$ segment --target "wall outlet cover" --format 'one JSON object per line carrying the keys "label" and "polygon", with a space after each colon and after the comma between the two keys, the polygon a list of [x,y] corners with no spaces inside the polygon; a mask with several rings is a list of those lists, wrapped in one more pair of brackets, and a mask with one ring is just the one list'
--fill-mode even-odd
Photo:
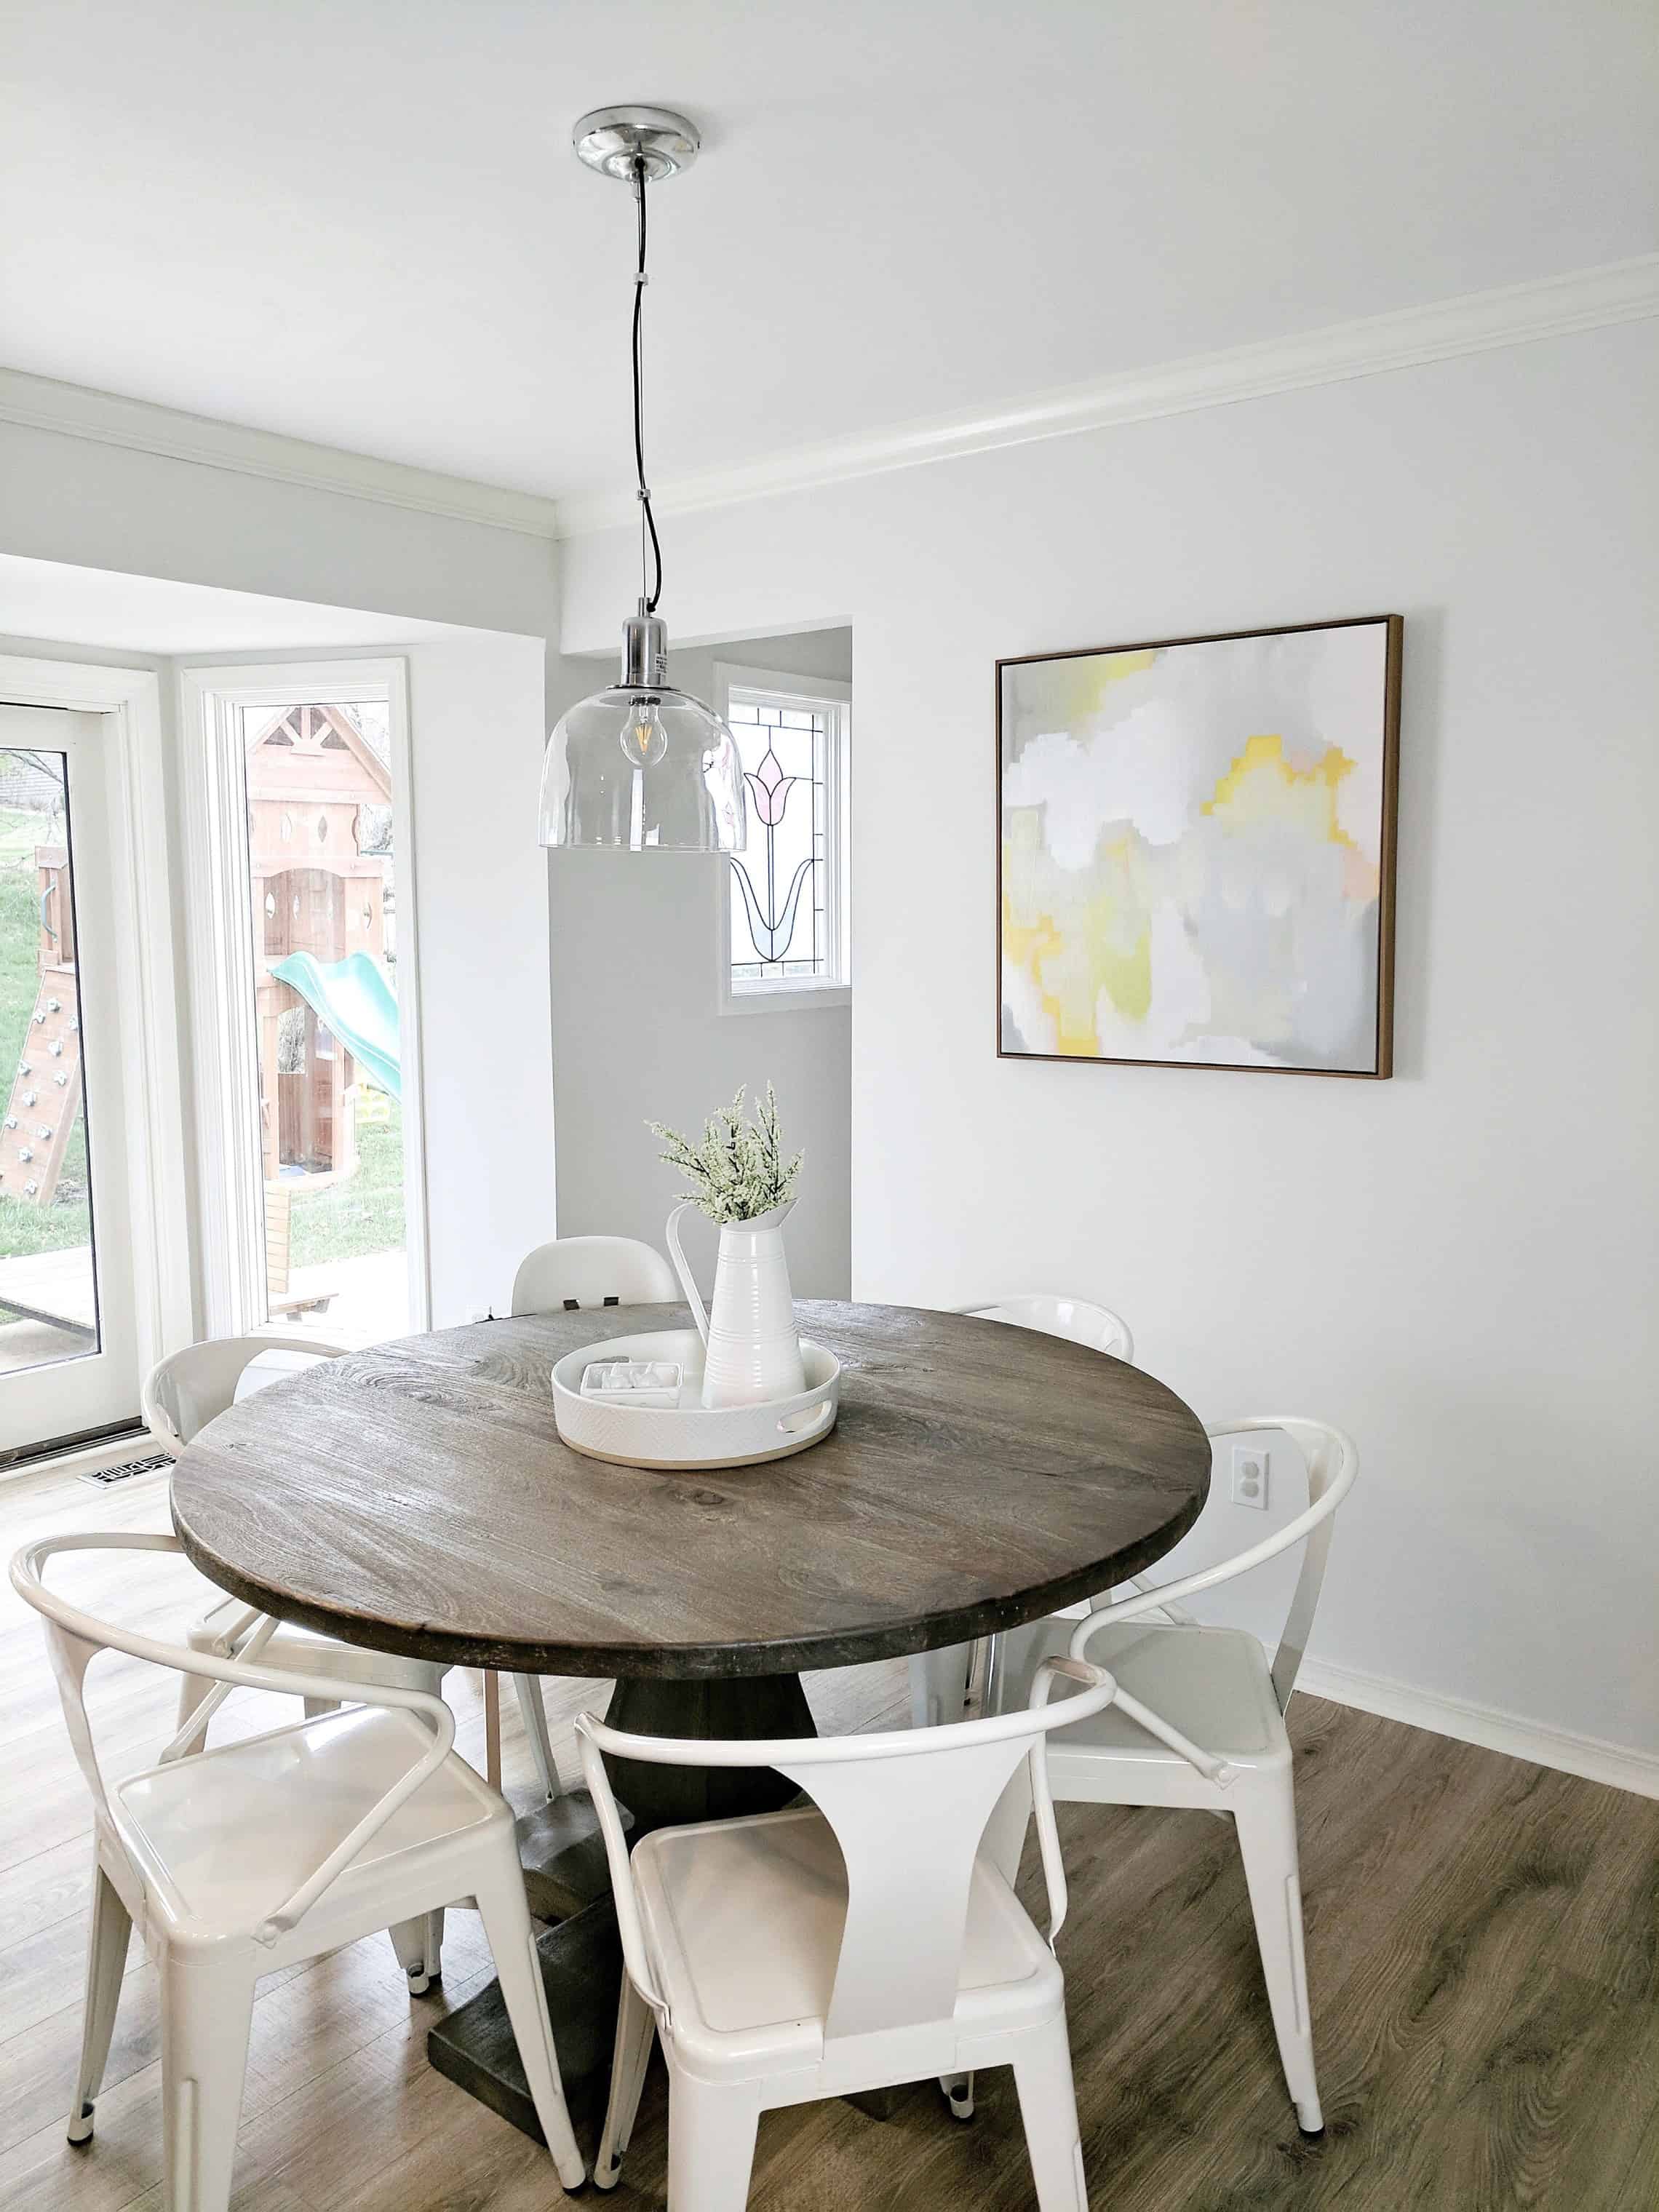
{"label": "wall outlet cover", "polygon": [[1235,1443],[1232,1454],[1231,1496],[1234,1504],[1263,1510],[1267,1507],[1269,1480],[1269,1454],[1266,1449]]}

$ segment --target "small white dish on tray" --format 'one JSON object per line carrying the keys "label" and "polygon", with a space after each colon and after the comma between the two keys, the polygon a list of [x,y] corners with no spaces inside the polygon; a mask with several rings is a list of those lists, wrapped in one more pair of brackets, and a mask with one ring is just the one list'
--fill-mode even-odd
{"label": "small white dish on tray", "polygon": [[[550,1370],[556,1419],[560,1436],[573,1449],[603,1461],[652,1469],[678,1470],[758,1464],[806,1449],[832,1431],[838,1412],[840,1364],[825,1347],[802,1338],[801,1351],[807,1386],[804,1391],[770,1403],[707,1409],[701,1403],[704,1358],[702,1341],[696,1331],[658,1331],[591,1344],[562,1358]],[[639,1403],[640,1394],[583,1395],[584,1373],[593,1364],[616,1363],[678,1363],[681,1376],[677,1404]]]}
{"label": "small white dish on tray", "polygon": [[635,1407],[672,1407],[678,1406],[684,1371],[679,1362],[617,1360],[591,1361],[583,1371],[580,1386],[580,1395],[586,1400]]}

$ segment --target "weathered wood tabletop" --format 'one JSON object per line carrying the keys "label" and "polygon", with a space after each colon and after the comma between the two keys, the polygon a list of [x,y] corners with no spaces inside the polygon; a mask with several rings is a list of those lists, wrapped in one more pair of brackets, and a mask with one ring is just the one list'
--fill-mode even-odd
{"label": "weathered wood tabletop", "polygon": [[1168,1551],[1195,1519],[1207,1490],[1211,1455],[1198,1418],[1167,1388],[1140,1370],[1063,1340],[987,1321],[915,1309],[801,1302],[799,1326],[843,1363],[840,1423],[826,1442],[795,1457],[743,1468],[668,1474],[622,1468],[579,1455],[557,1437],[548,1372],[556,1358],[587,1342],[652,1328],[690,1325],[680,1306],[586,1310],[487,1322],[402,1340],[329,1362],[261,1392],[215,1419],[185,1451],[173,1474],[173,1519],[188,1554],[216,1584],[288,1620],[376,1649],[521,1673],[726,1680],[864,1662],[983,1636],[1123,1580]]}
{"label": "weathered wood tabletop", "polygon": [[[514,1673],[616,1677],[607,1719],[633,1734],[777,1740],[815,1732],[798,1673],[907,1654],[994,1632],[1122,1581],[1168,1551],[1196,1518],[1209,1486],[1210,1448],[1196,1416],[1146,1373],[1079,1345],[997,1322],[908,1308],[799,1302],[801,1332],[832,1349],[843,1368],[838,1427],[825,1442],[784,1461],[691,1474],[647,1472],[580,1456],[557,1437],[549,1370],[563,1353],[611,1336],[690,1325],[683,1306],[605,1308],[473,1324],[333,1359],[260,1391],[206,1425],[173,1470],[173,1518],[186,1553],[214,1583],[265,1611],[371,1648]],[[602,2099],[621,1966],[605,1866],[586,1793],[573,1790],[518,1822],[532,1911],[557,1923],[538,1942],[567,2093],[579,2111]],[[764,1768],[702,1769],[606,1759],[637,1829],[765,1809],[787,1801],[794,1785]],[[538,2124],[498,1987],[489,1986],[431,2030],[428,2052],[438,2069],[532,2135]]]}

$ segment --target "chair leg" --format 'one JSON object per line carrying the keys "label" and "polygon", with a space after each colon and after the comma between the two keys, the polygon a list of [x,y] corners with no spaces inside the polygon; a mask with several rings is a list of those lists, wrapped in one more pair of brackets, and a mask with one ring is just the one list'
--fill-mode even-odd
{"label": "chair leg", "polygon": [[168,1957],[161,1965],[161,2069],[163,2116],[164,2200],[166,2212],[226,2212],[230,2196],[254,1991],[253,1975],[186,1966]]}
{"label": "chair leg", "polygon": [[499,1791],[502,1784],[501,1740],[500,1710],[500,1676],[494,1669],[480,1669],[485,1728],[485,1776],[490,1786]]}
{"label": "chair leg", "polygon": [[1016,2082],[1040,2212],[1089,2212],[1066,2020],[1063,2013],[1030,2036],[1014,2063]]}
{"label": "chair leg", "polygon": [[102,1865],[94,1862],[93,1895],[88,1936],[82,2057],[67,2134],[71,2144],[89,2142],[94,2131],[94,2109],[106,2063],[122,1985],[131,1929],[130,1914]]}
{"label": "chair leg", "polygon": [[972,1656],[972,1645],[963,1644],[911,1655],[908,1662],[913,1726],[920,1728],[957,1722],[963,1717]]}
{"label": "chair leg", "polygon": [[975,2112],[975,2073],[968,2072],[938,2077],[939,2087],[946,2098],[953,2117],[963,2121],[972,2119]]}
{"label": "chair leg", "polygon": [[404,1972],[411,1995],[424,1995],[441,1972],[442,1912],[425,1914],[390,1927],[387,1931],[395,1953]]}
{"label": "chair leg", "polygon": [[1287,1771],[1241,1796],[1233,1809],[1281,2063],[1302,2132],[1313,2136],[1322,2132],[1323,2124],[1316,2083],[1307,1988],[1304,1931],[1292,1781]]}
{"label": "chair leg", "polygon": [[576,2144],[563,2094],[540,1967],[526,1904],[522,1875],[508,1829],[503,1841],[504,1868],[476,1885],[475,1899],[495,1961],[501,1990],[538,2120],[559,2179],[567,2191],[580,2187],[586,2173]]}
{"label": "chair leg", "polygon": [[514,1674],[512,1678],[532,1758],[540,1780],[550,1801],[562,1794],[539,1679],[532,1674]]}
{"label": "chair leg", "polygon": [[614,2188],[631,2135],[655,2033],[654,2014],[629,1979],[624,1975],[618,2009],[610,2093],[605,2120],[592,2178],[600,2189]]}
{"label": "chair leg", "polygon": [[743,2212],[748,2196],[757,2131],[758,2107],[753,2089],[746,2086],[713,2085],[671,2071],[667,2212]]}
{"label": "chair leg", "polygon": [[[180,1680],[176,1728],[181,1731],[200,1705],[217,1685],[209,1677],[184,1674]],[[204,1737],[195,1746],[198,1750],[204,1747]]]}

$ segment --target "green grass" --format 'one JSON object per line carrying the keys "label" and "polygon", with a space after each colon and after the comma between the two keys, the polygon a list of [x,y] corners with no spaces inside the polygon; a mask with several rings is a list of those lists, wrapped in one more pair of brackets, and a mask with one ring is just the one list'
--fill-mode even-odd
{"label": "green grass", "polygon": [[349,1180],[324,1191],[307,1194],[297,1181],[290,1185],[294,1194],[290,1221],[290,1266],[295,1268],[401,1249],[404,1239],[401,1115],[395,1101],[387,1123],[358,1127],[359,1167]]}
{"label": "green grass", "polygon": [[[9,811],[0,813],[0,1100],[9,1099],[39,990],[39,901],[33,847],[46,837],[41,817]],[[47,1207],[0,1194],[0,1257],[37,1254],[86,1243],[91,1236],[84,1114],[78,1112],[53,1200]]]}

